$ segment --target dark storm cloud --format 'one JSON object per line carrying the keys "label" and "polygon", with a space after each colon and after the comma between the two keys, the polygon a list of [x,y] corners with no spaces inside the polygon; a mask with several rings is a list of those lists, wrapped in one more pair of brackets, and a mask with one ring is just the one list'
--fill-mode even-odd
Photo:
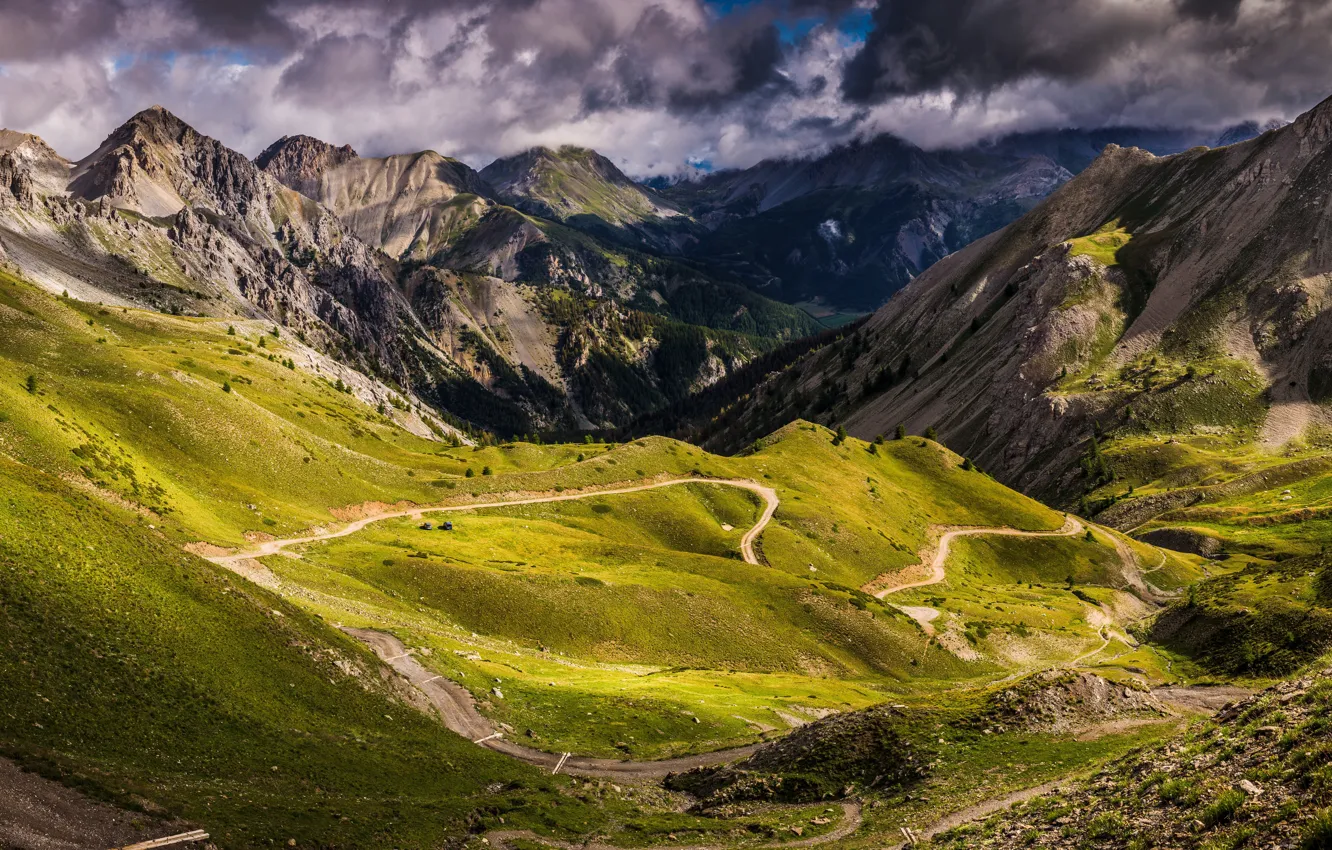
{"label": "dark storm cloud", "polygon": [[68,50],[71,45],[81,46],[104,38],[115,31],[116,24],[124,10],[123,4],[114,0],[3,0],[0,4],[0,61],[36,59]]}
{"label": "dark storm cloud", "polygon": [[1100,0],[932,0],[926,3],[881,0],[873,14],[874,27],[858,55],[847,65],[842,92],[853,102],[870,102],[946,89],[964,95],[983,93],[1022,78],[1034,76],[1062,79],[1088,78],[1134,41],[1149,37],[1161,23],[1159,13],[1144,2],[1137,9]]}
{"label": "dark storm cloud", "polygon": [[363,35],[330,35],[318,39],[306,47],[297,59],[284,70],[279,81],[278,91],[298,95],[308,101],[325,102],[333,98],[355,98],[387,92],[392,74],[391,44]]}
{"label": "dark storm cloud", "polygon": [[[561,20],[551,21],[538,0],[391,0],[375,7],[383,18],[398,21],[391,34],[379,39],[379,50],[360,38],[323,38],[299,45],[298,57],[282,76],[281,92],[308,101],[342,91],[379,85],[387,97],[403,95],[393,87],[390,56],[399,49],[394,39],[420,17],[447,9],[473,15],[450,43],[438,45],[432,61],[439,68],[447,67],[478,27],[484,27],[493,52],[489,61],[497,71],[525,65],[527,77],[556,91],[566,84],[579,86],[584,112],[658,106],[682,112],[719,107],[767,88],[787,88],[778,70],[787,53],[778,24],[785,20],[835,20],[853,5],[855,0],[802,0],[756,4],[721,17],[703,28],[680,11],[695,1],[643,5],[642,13],[627,30],[623,13],[610,2],[569,3]],[[237,37],[244,34],[238,16],[225,12],[226,4],[195,0],[185,5],[195,21],[222,20]],[[354,9],[358,0],[335,0],[318,4],[286,2],[284,10],[314,7]],[[275,4],[266,0],[247,0],[250,15],[271,17]],[[271,31],[256,26],[251,37],[273,41],[291,29],[283,24]]]}
{"label": "dark storm cloud", "polygon": [[848,101],[876,104],[899,97],[946,92],[965,98],[983,96],[1020,81],[1043,80],[1072,85],[1099,83],[1114,63],[1133,63],[1142,70],[1138,81],[1121,82],[1121,106],[1162,85],[1188,85],[1172,77],[1175,71],[1194,61],[1213,65],[1212,85],[1272,84],[1271,103],[1299,102],[1328,84],[1321,70],[1332,57],[1332,33],[1329,29],[1326,0],[1274,0],[1245,18],[1242,0],[1143,0],[1137,3],[1094,0],[880,0],[873,11],[873,27],[862,48],[846,66],[841,89]]}
{"label": "dark storm cloud", "polygon": [[1209,20],[1222,20],[1228,22],[1234,22],[1237,18],[1242,0],[1181,0],[1178,7],[1181,14],[1187,17]]}

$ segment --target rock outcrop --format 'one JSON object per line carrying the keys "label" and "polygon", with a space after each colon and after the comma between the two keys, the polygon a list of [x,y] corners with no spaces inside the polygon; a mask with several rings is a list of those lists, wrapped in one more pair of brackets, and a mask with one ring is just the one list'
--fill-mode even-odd
{"label": "rock outcrop", "polygon": [[285,185],[309,197],[317,198],[319,182],[325,173],[359,157],[356,151],[349,145],[338,147],[306,135],[283,136],[255,159],[255,165]]}

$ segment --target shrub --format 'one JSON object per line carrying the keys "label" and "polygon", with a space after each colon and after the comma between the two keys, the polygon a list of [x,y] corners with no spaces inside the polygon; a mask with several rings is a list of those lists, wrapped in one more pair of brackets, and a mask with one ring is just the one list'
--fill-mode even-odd
{"label": "shrub", "polygon": [[224,381],[222,385],[222,389],[224,393],[232,393],[232,388],[229,382]]}
{"label": "shrub", "polygon": [[28,393],[35,395],[38,389],[38,382],[35,375],[30,374],[26,379],[25,383],[25,387]]}
{"label": "shrub", "polygon": [[965,471],[975,471],[975,466],[970,458],[964,458],[961,468]]}
{"label": "shrub", "polygon": [[1300,850],[1332,850],[1332,809],[1324,809],[1313,817],[1307,825],[1299,845]]}
{"label": "shrub", "polygon": [[1203,809],[1200,818],[1204,825],[1210,828],[1231,820],[1241,807],[1246,799],[1244,793],[1236,789],[1228,789],[1220,794],[1217,799]]}
{"label": "shrub", "polygon": [[1171,779],[1160,784],[1159,793],[1162,800],[1166,802],[1187,804],[1197,793],[1191,789],[1191,783],[1181,779]]}
{"label": "shrub", "polygon": [[465,477],[470,478],[474,477],[475,473],[473,469],[469,467],[465,472]]}
{"label": "shrub", "polygon": [[926,440],[937,441],[938,433],[933,425],[927,427],[923,435]]}
{"label": "shrub", "polygon": [[1094,839],[1102,839],[1116,837],[1122,833],[1125,828],[1125,821],[1117,812],[1105,812],[1096,816],[1087,825],[1087,837]]}
{"label": "shrub", "polygon": [[903,440],[907,435],[907,430],[905,424],[898,423],[895,432],[895,440]]}
{"label": "shrub", "polygon": [[490,466],[484,466],[482,472],[482,476],[490,476],[493,474]]}
{"label": "shrub", "polygon": [[236,330],[234,326],[228,326],[227,335],[232,336],[236,336],[237,334]]}

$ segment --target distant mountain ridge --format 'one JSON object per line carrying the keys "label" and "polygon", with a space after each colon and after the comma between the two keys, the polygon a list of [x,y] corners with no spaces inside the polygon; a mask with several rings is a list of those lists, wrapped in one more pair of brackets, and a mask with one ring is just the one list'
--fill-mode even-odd
{"label": "distant mountain ridge", "polygon": [[538,147],[510,157],[498,159],[480,171],[481,177],[491,184],[504,201],[528,213],[555,220],[604,237],[665,253],[679,253],[703,231],[675,205],[644,185],[630,179],[606,157],[586,148],[566,146],[556,149]]}
{"label": "distant mountain ridge", "polygon": [[[708,270],[724,278],[743,282],[760,292],[788,302],[813,301],[860,312],[874,309],[938,260],[1013,221],[1092,162],[1109,143],[1141,146],[1164,155],[1218,142],[1216,135],[1205,131],[1113,128],[1040,132],[1010,136],[958,150],[926,150],[889,134],[851,143],[814,158],[769,160],[743,170],[722,172],[662,188],[662,193],[711,229],[689,253]],[[1260,130],[1257,124],[1229,129],[1222,139],[1249,138]]]}

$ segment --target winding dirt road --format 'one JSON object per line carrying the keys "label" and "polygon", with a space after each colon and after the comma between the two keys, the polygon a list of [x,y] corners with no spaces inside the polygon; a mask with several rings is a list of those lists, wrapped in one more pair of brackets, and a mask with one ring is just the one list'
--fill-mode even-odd
{"label": "winding dirt road", "polygon": [[919,580],[911,580],[893,583],[892,579],[919,568],[925,561],[930,548],[923,549],[921,564],[878,577],[862,589],[880,599],[900,591],[939,584],[946,579],[945,566],[953,539],[966,536],[1000,536],[1041,538],[1046,537],[1071,537],[1085,530],[1085,526],[1073,516],[1067,516],[1061,529],[1046,532],[1024,531],[1007,527],[989,528],[957,528],[943,532],[935,546],[933,556],[929,561],[927,577]]}
{"label": "winding dirt road", "polygon": [[[422,667],[395,636],[374,630],[344,629],[374,650],[380,658],[422,692],[439,713],[446,727],[476,743],[532,765],[579,776],[626,779],[660,779],[671,773],[731,763],[749,757],[759,746],[754,745],[665,760],[641,762],[596,758],[545,752],[506,740],[491,722],[478,711],[471,693],[456,683]],[[691,477],[618,488],[582,491],[575,493],[437,507],[421,507],[380,513],[322,533],[269,541],[244,551],[208,557],[211,562],[236,570],[245,562],[279,554],[290,547],[347,537],[383,520],[410,517],[421,518],[428,514],[549,503],[642,492],[667,487],[697,484],[734,487],[754,492],[764,501],[764,510],[739,543],[743,559],[752,566],[760,564],[753,544],[771,521],[780,503],[776,490],[745,479],[711,479]]]}
{"label": "winding dirt road", "polygon": [[480,745],[535,766],[573,775],[612,779],[660,779],[671,773],[683,772],[695,768],[728,764],[746,758],[758,748],[758,744],[703,754],[658,761],[633,761],[595,758],[541,751],[505,739],[485,716],[480,713],[470,692],[450,679],[433,673],[417,662],[400,640],[389,634],[371,630],[343,629],[349,634],[371,647],[381,659],[422,692],[439,712],[448,728]]}
{"label": "winding dirt road", "polygon": [[744,560],[754,566],[760,563],[754,550],[754,542],[770,522],[780,502],[775,490],[752,481],[741,479],[716,479],[689,477],[613,489],[588,490],[558,495],[433,507],[421,507],[380,513],[350,523],[338,529],[300,537],[267,541],[254,548],[238,552],[207,557],[211,562],[228,567],[241,562],[279,554],[291,546],[321,542],[346,537],[361,531],[371,524],[390,519],[425,516],[433,513],[456,512],[578,500],[603,496],[628,494],[675,486],[694,484],[707,484],[740,488],[756,493],[765,502],[765,508],[759,519],[741,540],[740,547]]}

